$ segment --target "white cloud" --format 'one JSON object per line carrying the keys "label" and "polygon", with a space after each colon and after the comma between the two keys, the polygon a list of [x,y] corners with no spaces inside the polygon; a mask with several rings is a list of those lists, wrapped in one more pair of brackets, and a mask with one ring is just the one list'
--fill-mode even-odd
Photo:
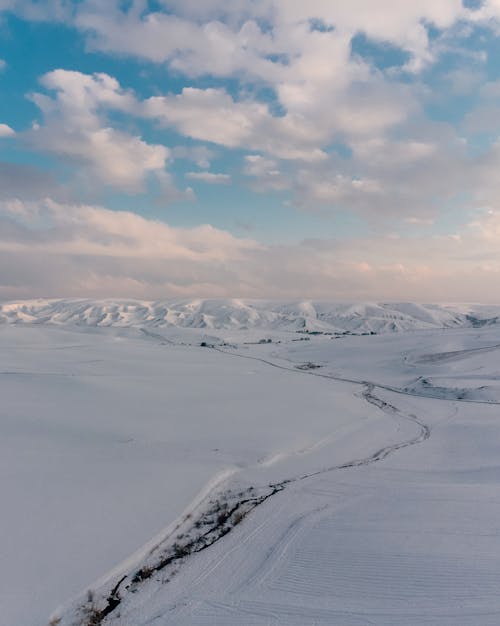
{"label": "white cloud", "polygon": [[[292,202],[301,209],[324,212],[350,211],[361,216],[379,229],[388,227],[389,221],[398,228],[407,217],[416,217],[426,220],[435,219],[439,212],[453,203],[457,211],[476,205],[487,189],[493,190],[492,173],[497,160],[492,154],[489,160],[468,157],[467,146],[446,124],[429,124],[422,122],[406,129],[407,139],[398,140],[385,138],[361,139],[351,142],[351,153],[347,157],[332,150],[326,160],[316,163],[287,163],[261,155],[246,156],[243,172],[250,177],[251,187],[258,191],[289,189],[292,195]],[[488,204],[495,201],[489,196]]]}
{"label": "white cloud", "polygon": [[162,62],[178,51],[198,44],[201,49],[202,43],[195,44],[200,35],[197,25],[169,14],[152,12],[144,15],[139,11],[133,9],[128,12],[123,12],[112,2],[104,4],[96,3],[84,4],[76,19],[76,25],[82,30],[89,34],[89,44],[98,50],[126,53],[146,58],[153,61]]}
{"label": "white cloud", "polygon": [[[32,140],[41,148],[78,161],[92,178],[132,192],[140,191],[147,176],[163,177],[168,158],[182,157],[183,146],[170,151],[164,146],[148,143],[127,129],[114,129],[106,112],[116,110],[129,115],[143,116],[194,140],[258,154],[276,165],[258,174],[255,163],[245,161],[244,173],[254,179],[250,186],[257,190],[291,188],[299,205],[312,209],[318,203],[336,208],[342,203],[363,209],[373,202],[373,211],[382,210],[389,186],[397,183],[397,202],[404,207],[408,196],[417,196],[420,204],[424,190],[410,187],[425,168],[423,163],[437,160],[430,141],[413,132],[408,140],[394,141],[423,117],[421,88],[390,77],[351,53],[352,37],[361,32],[377,42],[387,42],[409,51],[415,66],[431,62],[434,53],[428,41],[426,24],[448,29],[464,15],[460,0],[445,0],[441,2],[395,3],[391,0],[375,3],[364,0],[329,2],[314,0],[307,3],[280,0],[180,2],[165,0],[154,12],[138,1],[131,4],[82,2],[75,14],[75,25],[87,33],[90,46],[102,50],[139,56],[157,62],[168,62],[176,71],[194,77],[206,74],[220,78],[237,77],[239,88],[230,94],[223,88],[184,87],[181,93],[158,95],[139,102],[133,94],[122,89],[115,79],[104,75],[86,76],[77,72],[55,72],[45,76],[44,87],[56,91],[56,98],[38,95],[34,99],[44,114],[45,124],[32,133]],[[332,144],[342,144],[352,151],[353,158],[342,161],[331,155]],[[256,96],[255,83],[269,87],[273,96],[262,101]],[[187,156],[208,170],[211,158]],[[317,24],[334,25],[332,30],[313,27]],[[415,213],[415,200],[407,210]],[[403,179],[396,175],[405,168]]]}
{"label": "white cloud", "polygon": [[[52,2],[50,10],[83,31],[91,48],[164,62],[184,77],[211,76],[210,84],[223,86],[207,88],[185,87],[179,94],[159,94],[141,101],[109,75],[56,70],[43,77],[42,86],[51,93],[32,96],[42,115],[41,124],[25,135],[41,152],[49,152],[76,165],[88,188],[97,182],[133,193],[143,190],[152,177],[166,200],[192,196],[192,190],[177,190],[167,165],[174,158],[188,159],[204,170],[211,168],[215,145],[245,152],[237,158],[252,190],[291,190],[293,204],[307,209],[354,210],[373,220],[387,217],[433,219],[440,208],[453,200],[460,207],[482,201],[495,207],[494,171],[498,164],[498,144],[480,157],[469,155],[467,143],[459,134],[493,124],[498,117],[493,85],[489,102],[481,93],[482,105],[458,131],[447,124],[426,122],[424,105],[446,96],[430,91],[418,80],[410,80],[402,67],[386,71],[376,68],[368,58],[352,55],[353,38],[360,32],[375,44],[389,44],[410,54],[408,69],[415,72],[433,62],[474,20],[495,21],[500,12],[498,0],[487,0],[476,10],[464,10],[461,0],[398,2],[391,0],[310,0],[256,0],[251,2],[212,0],[164,0],[155,3],[84,0],[68,12],[61,11],[66,2]],[[189,138],[185,146],[170,147],[146,141],[137,130],[137,118],[142,117]],[[477,59],[446,75],[446,85],[456,93],[472,92],[477,79]],[[229,181],[229,173],[188,173],[188,178],[220,183]],[[428,38],[428,27],[445,30],[442,36]],[[192,141],[212,144],[209,149]],[[226,78],[234,79],[229,90]]]}
{"label": "white cloud", "polygon": [[132,113],[137,106],[135,98],[131,93],[123,90],[115,79],[105,74],[86,75],[76,71],[56,70],[42,76],[41,83],[47,89],[56,93],[54,97],[36,92],[31,97],[43,115],[43,124],[34,126],[26,135],[33,146],[42,151],[54,153],[62,159],[68,159],[80,166],[82,172],[93,181],[133,193],[141,191],[147,176],[151,174],[162,177],[171,151],[163,145],[146,143],[140,136],[112,127],[106,115],[110,111]]}
{"label": "white cloud", "polygon": [[[89,34],[92,45],[100,49],[142,56],[158,62],[169,61],[176,67],[188,73],[209,73],[226,76],[240,70],[267,79],[276,74],[278,63],[272,63],[267,55],[281,53],[300,60],[301,53],[320,36],[309,28],[312,21],[334,26],[334,36],[349,38],[360,31],[376,41],[387,42],[406,50],[413,55],[413,67],[417,68],[433,59],[425,24],[430,24],[441,29],[450,27],[459,19],[467,15],[460,0],[420,0],[412,3],[383,0],[375,3],[370,0],[339,0],[335,2],[312,0],[306,3],[296,0],[257,0],[253,2],[192,1],[167,0],[163,3],[168,12],[140,12],[138,3],[128,11],[119,10],[118,3],[84,3],[76,18],[76,25]],[[262,23],[267,24],[264,30],[258,26]],[[490,0],[487,4],[495,4],[496,0]]]}
{"label": "white cloud", "polygon": [[230,296],[299,298],[441,300],[445,293],[448,300],[500,300],[491,286],[500,280],[500,263],[497,252],[500,239],[500,212],[494,209],[478,215],[475,222],[450,235],[430,238],[416,237],[356,238],[337,240],[309,240],[290,245],[261,245],[249,239],[242,239],[208,225],[191,228],[177,228],[127,212],[114,212],[95,206],[60,204],[48,200],[41,203],[16,201],[0,202],[0,298],[46,296],[132,297],[159,298],[173,296]]}
{"label": "white cloud", "polygon": [[15,135],[15,131],[9,126],[7,124],[1,123],[0,124],[0,138],[5,137],[11,137]]}
{"label": "white cloud", "polygon": [[286,189],[292,186],[291,182],[283,173],[277,161],[263,156],[263,155],[254,154],[245,156],[244,174],[255,179],[252,183],[253,188],[257,191],[262,192],[269,190],[277,191]]}
{"label": "white cloud", "polygon": [[418,226],[430,226],[434,225],[435,221],[434,219],[430,218],[423,218],[412,216],[411,216],[405,219],[406,223]]}
{"label": "white cloud", "polygon": [[186,173],[186,178],[192,180],[204,182],[208,184],[229,184],[231,181],[231,175],[221,173],[205,172],[201,172],[190,172]]}
{"label": "white cloud", "polygon": [[67,0],[44,0],[42,3],[37,0],[0,0],[0,16],[2,12],[12,12],[26,19],[38,21],[58,21],[70,18],[72,13],[71,6],[71,2]]}
{"label": "white cloud", "polygon": [[[41,202],[14,200],[0,202],[0,214],[16,219],[20,225],[30,229],[29,236],[33,245],[41,252],[65,253],[69,254],[119,258],[123,257],[161,259],[165,260],[180,259],[203,262],[222,261],[235,258],[242,250],[258,246],[251,241],[234,239],[230,234],[206,224],[193,228],[174,228],[161,221],[147,219],[130,212],[117,212],[97,206],[63,204],[47,199]],[[2,238],[3,249],[21,247],[23,242]],[[38,227],[51,224],[51,231]],[[55,240],[60,244],[52,246]]]}
{"label": "white cloud", "polygon": [[[285,116],[273,116],[266,105],[242,97],[237,103],[220,89],[195,90],[185,89],[181,96],[151,99],[150,109],[185,134],[231,147],[247,142],[249,149],[269,152],[282,158],[303,158],[305,144],[307,154],[320,158],[320,145],[329,141],[336,132],[347,136],[379,133],[403,121],[414,109],[408,88],[388,82],[374,72],[362,61],[351,57],[351,40],[358,31],[366,32],[377,39],[405,46],[425,32],[423,21],[445,27],[458,17],[460,0],[444,0],[438,9],[432,2],[420,2],[417,7],[386,1],[387,8],[362,0],[353,7],[345,2],[331,3],[320,1],[304,4],[288,1],[266,0],[250,3],[230,3],[215,2],[194,4],[169,3],[180,15],[158,12],[122,11],[113,3],[84,5],[77,18],[77,24],[91,34],[93,45],[101,49],[142,56],[157,62],[168,61],[175,70],[190,76],[210,75],[221,77],[236,76],[242,85],[256,80],[268,83],[275,92],[279,105],[284,108]],[[336,25],[332,32],[321,32],[310,27],[313,19]],[[202,110],[214,124],[211,128],[198,117]],[[292,147],[295,141],[300,144],[295,157]],[[259,20],[267,22],[264,28]]]}
{"label": "white cloud", "polygon": [[195,139],[219,144],[226,147],[265,151],[285,159],[293,159],[315,161],[323,159],[326,155],[317,145],[321,140],[319,130],[302,118],[290,115],[275,117],[271,114],[267,105],[251,100],[237,102],[222,89],[208,89],[184,88],[181,94],[150,98],[144,102],[143,109],[144,115],[158,120],[166,125],[174,126],[181,134]]}
{"label": "white cloud", "polygon": [[3,59],[0,59],[0,72],[4,71],[5,70],[7,66],[7,62]]}
{"label": "white cloud", "polygon": [[496,21],[498,27],[498,21],[500,18],[500,0],[482,0],[479,7],[474,8],[470,10],[468,15],[469,19],[480,22],[490,23]]}
{"label": "white cloud", "polygon": [[93,206],[61,204],[48,200],[43,202],[29,202],[13,201],[0,203],[0,294],[7,297],[8,293],[82,294],[86,293],[98,296],[125,294],[140,296],[150,294],[196,292],[219,294],[230,285],[235,286],[239,280],[236,273],[231,264],[241,262],[246,251],[260,247],[254,242],[237,238],[208,224],[192,228],[175,228],[158,221],[145,219],[133,213],[112,211]]}
{"label": "white cloud", "polygon": [[[360,212],[371,220],[387,216],[433,218],[439,209],[436,199],[447,202],[462,195],[462,205],[467,194],[490,204],[496,192],[490,183],[490,173],[499,161],[496,143],[490,152],[473,159],[468,157],[466,144],[448,124],[426,122],[406,87],[393,93],[375,80],[350,88],[339,98],[337,107],[329,115],[324,104],[313,114],[298,113],[273,114],[269,105],[247,98],[235,99],[222,89],[184,88],[180,94],[151,97],[141,102],[133,93],[122,88],[114,78],[104,74],[87,75],[77,72],[57,70],[42,77],[42,85],[56,95],[34,94],[32,98],[42,112],[43,122],[24,134],[35,148],[74,162],[86,187],[101,183],[133,194],[142,191],[149,176],[156,178],[164,203],[194,197],[192,189],[178,190],[166,167],[173,157],[191,159],[207,169],[215,152],[203,145],[177,146],[172,150],[160,144],[149,144],[138,135],[112,126],[109,119],[114,112],[154,120],[192,139],[258,153],[244,156],[243,172],[249,179],[249,186],[256,191],[290,190],[295,204],[305,209],[327,207],[331,210],[348,209]],[[188,178],[213,183],[230,183],[229,173],[189,173]],[[350,148],[350,156],[346,159],[330,149],[335,139]],[[391,127],[396,127],[401,139],[391,137]],[[411,120],[403,120],[410,109],[415,113]]]}
{"label": "white cloud", "polygon": [[[500,278],[497,173],[500,164],[499,83],[486,84],[482,89],[484,52],[460,44],[476,23],[500,30],[500,0],[484,0],[477,9],[465,10],[460,0],[406,2],[362,0],[159,0],[155,3],[87,0],[75,3],[64,0],[0,0],[0,10],[11,10],[28,19],[61,20],[85,33],[88,48],[163,63],[185,86],[179,93],[163,93],[156,88],[142,100],[108,74],[55,70],[42,77],[39,92],[31,96],[41,115],[31,130],[17,133],[29,146],[69,164],[87,189],[103,185],[131,193],[142,192],[151,179],[165,202],[194,196],[191,189],[178,190],[168,166],[173,159],[192,161],[185,178],[210,184],[228,184],[232,177],[218,165],[229,160],[222,148],[237,151],[231,171],[241,162],[244,179],[254,191],[289,191],[293,204],[308,210],[347,210],[362,214],[372,227],[390,223],[391,237],[308,241],[286,246],[263,246],[209,226],[182,230],[126,212],[115,213],[99,207],[27,201],[37,197],[67,198],[45,171],[0,164],[0,196],[18,198],[0,208],[0,293],[54,295],[130,295],[157,297],[173,294],[359,298],[425,298],[474,299]],[[447,106],[451,94],[477,94],[478,106],[458,125],[426,120],[427,105]],[[424,238],[443,208],[466,212],[477,206],[492,207],[467,226],[444,237]],[[353,40],[360,33],[373,45],[390,46],[407,53],[408,62],[384,71],[365,55],[352,53]],[[446,52],[460,55],[458,68],[443,75],[443,90],[425,87],[426,75],[413,77]],[[185,145],[168,146],[145,138],[141,125],[161,126],[186,137]],[[467,137],[487,131],[490,145],[475,153]],[[0,123],[0,138],[14,135],[13,129]],[[398,234],[400,224],[414,236]]]}
{"label": "white cloud", "polygon": [[216,153],[212,150],[203,145],[193,146],[187,146],[180,145],[172,147],[171,151],[175,159],[186,159],[194,162],[199,167],[205,169],[209,168],[212,160],[215,156]]}
{"label": "white cloud", "polygon": [[[138,2],[126,11],[117,3],[84,2],[76,15],[76,25],[87,33],[90,44],[97,49],[140,56],[156,62],[168,62],[173,69],[190,77],[209,75],[222,78],[237,77],[241,90],[238,95],[230,95],[222,88],[203,89],[187,87],[179,94],[152,97],[145,104],[143,113],[191,138],[228,147],[255,151],[281,159],[319,161],[325,158],[325,149],[331,142],[381,138],[419,112],[418,99],[410,86],[386,78],[362,59],[351,57],[352,38],[360,31],[379,42],[388,42],[410,51],[416,64],[427,62],[431,56],[425,23],[444,28],[451,26],[462,14],[460,0],[445,0],[439,3],[423,0],[418,3],[395,3],[391,0],[375,4],[367,0],[328,2],[320,0],[304,3],[287,0],[257,0],[251,3],[214,0],[198,2],[163,1],[166,10],[148,11]],[[268,85],[275,94],[275,102],[259,102],[251,93],[255,81]],[[333,24],[335,29],[322,31],[312,27],[314,23]]]}

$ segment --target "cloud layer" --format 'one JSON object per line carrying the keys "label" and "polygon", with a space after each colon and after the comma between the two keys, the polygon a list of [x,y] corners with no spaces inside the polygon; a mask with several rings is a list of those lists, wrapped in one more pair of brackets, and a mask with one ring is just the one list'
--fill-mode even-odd
{"label": "cloud layer", "polygon": [[[60,51],[60,63],[39,74],[27,93],[33,117],[0,121],[0,297],[86,295],[160,298],[167,295],[193,295],[416,299],[492,299],[490,282],[499,278],[500,258],[497,251],[500,202],[496,181],[500,158],[500,78],[487,61],[500,27],[500,2],[451,0],[406,2],[362,0],[245,0],[71,1],[0,0],[0,16],[35,22],[40,29],[51,23],[67,29],[89,53],[71,68]],[[362,225],[336,238],[326,238],[321,227],[306,241],[298,228],[292,244],[268,243],[236,237],[234,224],[252,221],[247,214],[241,220],[240,205],[259,207],[263,196],[267,206],[286,207],[292,221],[299,213],[337,219],[354,216]],[[5,51],[0,62],[0,80],[7,81],[18,69]],[[169,205],[187,200],[184,219],[170,220]],[[227,204],[220,207],[219,223],[210,217],[215,192]],[[155,209],[157,220],[144,218]]]}
{"label": "cloud layer", "polygon": [[499,299],[490,286],[499,282],[500,212],[484,212],[455,235],[430,238],[411,238],[385,237],[382,246],[379,238],[365,238],[345,241],[307,240],[291,245],[263,245],[251,239],[242,239],[208,225],[191,228],[174,228],[162,222],[144,219],[133,213],[112,211],[96,206],[62,204],[51,201],[40,202],[5,201],[0,204],[0,298],[80,296],[157,298],[166,296],[255,297],[306,297],[340,299],[398,300],[413,299],[427,301],[458,300],[480,299],[494,302]]}

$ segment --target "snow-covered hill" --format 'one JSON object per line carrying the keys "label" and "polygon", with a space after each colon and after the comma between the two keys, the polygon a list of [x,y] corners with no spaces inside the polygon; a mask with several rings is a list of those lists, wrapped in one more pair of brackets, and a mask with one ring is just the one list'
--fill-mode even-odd
{"label": "snow-covered hill", "polygon": [[[0,487],[2,510],[0,517],[0,626],[68,626],[109,625],[233,626],[237,624],[296,626],[373,623],[379,625],[498,626],[500,613],[499,502],[490,495],[499,483],[500,328],[495,307],[241,301],[113,302],[56,300],[5,304],[0,309]],[[305,330],[347,334],[299,334]]]}
{"label": "snow-covered hill", "polygon": [[256,328],[274,330],[371,333],[392,332],[408,330],[473,326],[498,323],[500,316],[500,307],[490,307],[471,305],[443,305],[404,303],[360,303],[356,304],[310,301],[283,302],[233,299],[221,300],[202,299],[186,300],[145,301],[120,300],[114,301],[98,301],[83,299],[60,299],[54,300],[36,300],[11,302],[0,305],[0,323],[12,323],[131,327],[150,328],[173,327],[226,330],[240,330]]}

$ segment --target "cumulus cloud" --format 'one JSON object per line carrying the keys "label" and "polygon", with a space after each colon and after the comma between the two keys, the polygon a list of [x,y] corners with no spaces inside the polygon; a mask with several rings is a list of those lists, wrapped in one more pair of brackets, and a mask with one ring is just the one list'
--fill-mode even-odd
{"label": "cumulus cloud", "polygon": [[[223,87],[184,87],[180,93],[157,95],[132,105],[135,114],[148,118],[190,139],[253,153],[277,164],[263,173],[252,160],[245,160],[243,173],[249,177],[249,187],[258,191],[291,189],[295,205],[314,210],[317,205],[393,214],[395,204],[415,213],[417,203],[425,205],[424,190],[413,185],[427,161],[429,170],[436,156],[429,147],[431,143],[414,132],[408,141],[395,141],[390,135],[405,135],[407,125],[423,116],[419,87],[390,77],[372,67],[367,60],[352,55],[352,39],[360,32],[378,42],[388,42],[409,51],[415,65],[431,62],[432,51],[428,41],[426,24],[445,29],[464,16],[460,0],[448,0],[438,5],[425,1],[413,6],[388,4],[381,7],[359,0],[354,8],[346,3],[299,3],[270,0],[253,2],[162,3],[166,10],[147,11],[138,2],[125,9],[117,4],[83,3],[75,23],[88,34],[90,45],[102,50],[141,56],[155,62],[165,62],[191,78],[206,74],[222,78],[238,77],[239,89],[230,93]],[[275,98],[258,99],[252,87],[255,82],[268,84]],[[353,159],[337,159],[330,146],[343,143],[353,155]],[[397,193],[392,194],[389,209],[383,206],[393,182],[398,185]],[[395,171],[388,171],[391,154]],[[403,180],[395,172],[405,170]]]}
{"label": "cumulus cloud", "polygon": [[[333,110],[327,111],[322,99],[319,106],[295,99],[295,111],[276,115],[268,104],[243,96],[237,99],[221,88],[185,88],[179,93],[140,99],[132,91],[124,89],[114,77],[100,73],[91,75],[59,69],[42,76],[40,83],[48,93],[35,93],[30,96],[41,112],[43,122],[22,135],[36,150],[54,154],[66,163],[73,163],[80,179],[134,193],[143,191],[148,180],[153,176],[161,190],[161,196],[165,202],[194,197],[191,189],[178,190],[166,166],[174,157],[194,160],[200,167],[208,168],[215,152],[202,144],[170,147],[149,143],[138,135],[112,125],[114,113],[153,120],[193,140],[215,144],[223,147],[261,153],[246,155],[243,173],[249,177],[251,188],[258,191],[291,189],[297,205],[307,208],[320,204],[336,209],[348,207],[363,210],[372,202],[372,211],[382,209],[391,183],[405,169],[401,191],[390,196],[413,211],[415,202],[408,202],[407,195],[422,194],[424,188],[415,186],[407,171],[423,167],[422,163],[435,161],[435,145],[428,138],[419,136],[407,141],[388,140],[386,133],[392,126],[401,126],[409,112],[419,110],[406,87],[392,93],[391,88],[383,89],[377,78],[368,80],[362,85],[352,85],[339,97]],[[335,139],[351,147],[352,159],[339,159],[327,149]],[[229,174],[221,172],[216,175],[189,173],[187,177],[213,183],[230,183]],[[384,212],[394,213],[389,207]]]}
{"label": "cumulus cloud", "polygon": [[270,190],[278,191],[291,187],[291,182],[283,173],[278,162],[276,160],[257,154],[245,155],[244,173],[253,179],[253,188],[258,191],[263,192]]}
{"label": "cumulus cloud", "polygon": [[112,127],[107,116],[111,110],[132,114],[137,106],[135,96],[121,88],[117,80],[108,75],[100,73],[89,75],[80,72],[57,69],[43,76],[40,82],[54,96],[43,93],[34,93],[30,97],[38,107],[43,117],[42,125],[36,124],[24,137],[39,151],[56,154],[61,159],[73,161],[83,173],[94,181],[132,193],[141,191],[148,176],[153,174],[162,182],[166,180],[164,176],[170,152],[164,145],[147,143],[140,136]]}
{"label": "cumulus cloud", "polygon": [[38,0],[0,0],[0,12],[5,11],[12,12],[26,19],[37,21],[66,21],[71,19],[74,14],[74,7],[71,0],[45,0],[41,2]]}
{"label": "cumulus cloud", "polygon": [[[367,64],[351,55],[352,38],[358,31],[368,31],[380,39],[407,45],[414,30],[424,30],[423,20],[441,26],[452,22],[457,3],[453,0],[438,11],[428,3],[419,3],[419,9],[392,7],[390,12],[364,1],[355,10],[344,3],[313,2],[302,6],[292,2],[257,2],[246,5],[237,3],[226,8],[223,3],[202,3],[199,8],[174,4],[181,15],[159,12],[123,11],[113,4],[84,6],[76,22],[91,34],[93,45],[105,50],[144,56],[153,61],[168,61],[174,69],[192,77],[207,74],[224,78],[236,76],[241,83],[264,80],[275,92],[277,101],[285,110],[286,116],[272,116],[266,105],[246,98],[236,102],[220,89],[185,89],[181,96],[150,100],[150,111],[187,134],[233,147],[249,140],[251,150],[266,150],[284,158],[294,158],[293,143],[306,144],[308,154],[322,155],[319,149],[322,142],[329,143],[333,133],[354,134],[377,133],[402,121],[411,111],[411,97],[403,86],[390,83],[373,73]],[[210,129],[203,127],[199,117],[200,110],[218,124]],[[313,28],[313,21],[336,25],[332,30]],[[299,159],[304,152],[302,148],[296,151]],[[309,148],[313,143],[316,153]]]}
{"label": "cumulus cloud", "polygon": [[144,116],[155,118],[167,125],[173,125],[181,134],[195,139],[219,144],[230,148],[261,149],[285,159],[322,160],[326,155],[317,145],[320,141],[319,130],[305,120],[289,115],[278,117],[272,115],[267,105],[254,101],[236,101],[222,89],[212,89],[184,88],[181,94],[175,95],[151,97],[143,103]]}
{"label": "cumulus cloud", "polygon": [[500,18],[500,4],[499,0],[483,0],[480,4],[469,12],[469,19],[480,22],[487,23],[496,22],[498,28],[498,21]]}
{"label": "cumulus cloud", "polygon": [[[319,210],[333,212],[340,210],[355,212],[379,228],[387,227],[388,220],[403,221],[412,216],[427,220],[436,217],[442,208],[453,202],[457,210],[477,205],[487,189],[492,189],[492,169],[495,163],[494,148],[482,155],[469,156],[467,143],[450,127],[444,123],[432,124],[422,121],[417,126],[407,127],[407,139],[394,139],[387,137],[364,138],[351,142],[348,156],[331,151],[326,160],[314,164],[300,163],[291,168],[290,164],[262,155],[248,155],[245,159],[244,172],[250,179],[252,188],[257,191],[290,190],[294,205],[309,211]],[[489,196],[489,204],[494,199]]]}
{"label": "cumulus cloud", "polygon": [[[206,72],[208,67],[212,67],[210,73],[226,75],[239,71],[257,73],[262,79],[275,75],[275,65],[267,56],[274,53],[298,57],[315,37],[311,25],[323,26],[315,30],[332,30],[340,36],[350,37],[361,31],[373,40],[388,42],[406,50],[413,56],[413,67],[417,68],[432,58],[426,24],[442,30],[466,15],[461,0],[443,0],[437,3],[432,0],[422,0],[412,3],[396,3],[392,0],[384,0],[374,3],[369,0],[326,2],[322,0],[312,0],[306,3],[287,0],[257,0],[251,3],[238,1],[229,3],[219,0],[199,2],[167,0],[161,4],[168,10],[141,11],[142,3],[135,3],[127,10],[122,10],[118,2],[98,3],[84,2],[76,18],[77,26],[88,33],[92,45],[102,50],[133,54],[158,62],[167,61],[187,72]],[[487,5],[493,5],[496,0],[488,0]],[[492,9],[485,7],[485,15]]]}
{"label": "cumulus cloud", "polygon": [[199,181],[204,182],[208,184],[229,184],[231,181],[231,176],[227,174],[219,173],[207,172],[201,171],[203,172],[190,172],[186,173],[186,177],[191,180]]}
{"label": "cumulus cloud", "polygon": [[207,170],[216,154],[214,150],[212,150],[204,145],[187,146],[183,145],[173,146],[171,150],[172,155],[177,159],[185,159],[194,162],[199,167]]}
{"label": "cumulus cloud", "polygon": [[[104,186],[135,195],[153,186],[165,202],[193,196],[192,189],[177,189],[170,164],[175,158],[189,161],[186,179],[211,184],[229,184],[233,179],[223,168],[231,150],[231,170],[255,192],[286,191],[288,203],[303,209],[358,212],[380,233],[389,222],[392,237],[305,241],[286,246],[260,244],[208,226],[182,230],[126,212],[115,213],[100,207],[71,204],[49,175],[35,168],[0,165],[0,199],[17,198],[0,206],[0,294],[31,295],[38,285],[38,295],[131,295],[150,297],[173,295],[230,295],[299,297],[437,299],[445,292],[448,299],[473,299],[499,278],[497,173],[500,163],[499,84],[484,83],[483,51],[455,52],[476,25],[500,30],[500,0],[486,0],[467,9],[460,0],[404,2],[363,0],[253,0],[159,0],[155,3],[85,0],[80,2],[0,0],[0,9],[13,11],[26,18],[60,20],[83,32],[88,48],[162,64],[184,87],[171,93],[155,87],[139,96],[108,75],[56,69],[42,77],[40,87],[30,96],[40,114],[32,129],[15,134],[7,124],[0,124],[0,136],[54,156],[88,187]],[[477,206],[489,209],[448,237],[422,238],[416,233],[429,232],[442,208],[468,214]],[[455,96],[473,96],[477,106],[460,122],[430,121],[429,105],[445,107]],[[460,66],[442,75],[446,89],[431,90],[425,71],[445,53],[460,54]],[[374,50],[399,52],[389,70],[355,44],[361,40]],[[137,129],[159,129],[174,145],[166,146]],[[396,235],[399,224],[414,237]],[[34,201],[47,195],[59,201]]]}
{"label": "cumulus cloud", "polygon": [[[201,145],[168,147],[145,141],[138,133],[113,123],[113,112],[147,119],[196,142],[209,143],[227,149],[245,151],[243,171],[255,191],[290,189],[294,205],[307,208],[351,209],[372,215],[436,211],[438,194],[444,190],[444,175],[453,174],[462,184],[466,158],[457,133],[440,145],[427,135],[423,103],[429,96],[420,84],[401,79],[405,72],[417,70],[434,61],[439,51],[429,37],[429,28],[446,30],[472,18],[460,0],[421,0],[417,3],[371,2],[367,0],[299,3],[281,0],[181,2],[169,0],[152,5],[142,3],[98,2],[87,0],[78,4],[68,19],[86,34],[88,44],[95,49],[140,57],[168,65],[191,79],[208,74],[214,79],[236,78],[235,86],[185,87],[178,93],[165,93],[140,100],[135,94],[122,88],[114,78],[101,74],[88,75],[60,70],[46,74],[41,83],[52,95],[36,94],[32,97],[42,113],[43,123],[28,134],[33,146],[79,165],[79,171],[93,180],[134,194],[144,189],[149,177],[161,182],[164,198],[190,197],[190,190],[177,190],[166,169],[171,158],[188,158],[208,170],[212,157],[209,149]],[[407,52],[410,60],[391,73],[375,68],[369,59],[352,53],[353,40],[360,33],[376,44],[389,44]],[[443,136],[452,134],[445,124],[435,125],[435,133]],[[254,154],[273,163],[272,168],[251,160]],[[339,144],[351,156],[338,159]],[[259,96],[262,85],[266,85],[266,97]]]}
{"label": "cumulus cloud", "polygon": [[[191,78],[206,75],[222,78],[236,77],[241,87],[239,94],[228,94],[223,87],[204,89],[186,86],[181,93],[151,97],[143,105],[143,114],[192,139],[265,154],[278,159],[317,162],[327,159],[326,148],[332,143],[379,139],[418,112],[419,104],[413,89],[374,70],[366,60],[352,55],[352,39],[360,32],[378,42],[388,42],[409,51],[415,65],[427,62],[431,55],[426,24],[445,29],[455,23],[463,14],[460,0],[446,0],[437,6],[435,2],[400,3],[384,0],[383,4],[359,0],[355,3],[314,1],[306,4],[279,0],[225,3],[213,0],[201,3],[171,1],[160,3],[155,10],[148,10],[140,3],[133,3],[126,9],[118,3],[83,2],[75,18],[75,24],[88,35],[89,45],[101,50],[142,57],[154,62],[168,62],[173,69]],[[251,95],[254,82],[267,84],[274,93],[275,101],[263,101]]]}
{"label": "cumulus cloud", "polygon": [[15,131],[9,126],[7,124],[1,123],[0,124],[0,138],[7,137],[11,137],[15,135]]}

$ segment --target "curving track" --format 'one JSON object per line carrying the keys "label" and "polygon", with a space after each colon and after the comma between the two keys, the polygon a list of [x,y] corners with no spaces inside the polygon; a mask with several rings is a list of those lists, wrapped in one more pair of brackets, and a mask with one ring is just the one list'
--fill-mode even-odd
{"label": "curving track", "polygon": [[[212,346],[213,350],[225,355],[258,361],[272,367],[296,373],[304,374],[357,385],[362,387],[362,397],[370,404],[375,406],[387,415],[410,422],[417,427],[417,432],[413,437],[382,447],[367,456],[330,466],[314,471],[290,477],[278,482],[270,484],[267,492],[257,494],[253,494],[251,488],[240,493],[239,499],[232,499],[230,515],[222,519],[216,515],[207,530],[205,524],[202,534],[191,531],[186,533],[189,538],[178,554],[170,552],[164,553],[154,562],[122,576],[112,589],[108,592],[104,606],[95,612],[92,623],[97,626],[103,623],[108,616],[112,618],[115,611],[130,594],[137,592],[142,584],[164,570],[176,567],[185,559],[214,545],[230,532],[233,527],[230,521],[237,516],[240,521],[260,505],[292,484],[335,471],[366,466],[380,461],[401,449],[421,443],[430,437],[431,428],[414,415],[402,411],[374,394],[374,389],[378,387],[391,391],[391,388],[371,382],[345,378],[284,366],[265,359],[227,351]],[[230,501],[233,494],[226,492],[220,497],[225,501]],[[212,507],[218,508],[219,501],[212,502]]]}

